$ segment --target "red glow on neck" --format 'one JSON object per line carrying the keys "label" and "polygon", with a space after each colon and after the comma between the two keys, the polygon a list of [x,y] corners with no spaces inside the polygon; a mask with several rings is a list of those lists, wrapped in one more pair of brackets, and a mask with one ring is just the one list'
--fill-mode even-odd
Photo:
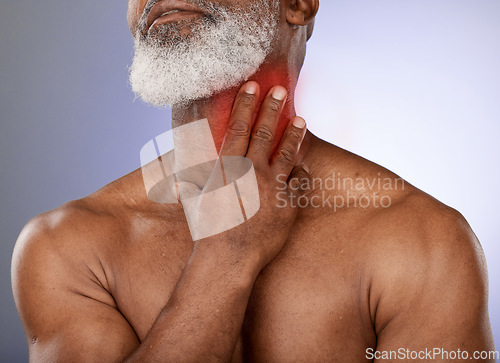
{"label": "red glow on neck", "polygon": [[[278,85],[285,87],[289,93],[276,129],[273,151],[277,148],[282,135],[291,118],[295,116],[294,99],[295,82],[291,81],[286,71],[275,67],[271,69],[262,69],[248,80],[257,82],[260,86],[259,107],[271,88]],[[236,95],[240,87],[238,87],[231,90],[221,93],[210,99],[210,104],[209,108],[210,114],[208,117],[212,132],[217,149],[219,152],[225,136],[228,122]]]}

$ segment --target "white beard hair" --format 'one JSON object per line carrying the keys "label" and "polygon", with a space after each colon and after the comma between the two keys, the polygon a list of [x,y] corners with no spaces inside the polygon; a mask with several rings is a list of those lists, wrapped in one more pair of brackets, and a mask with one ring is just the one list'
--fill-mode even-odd
{"label": "white beard hair", "polygon": [[240,83],[249,79],[260,67],[270,52],[278,24],[278,0],[271,5],[265,0],[261,0],[247,12],[230,12],[225,9],[217,9],[218,16],[215,24],[205,21],[200,25],[191,26],[192,34],[183,38],[176,33],[172,40],[165,37],[140,37],[140,28],[135,38],[135,53],[130,70],[130,82],[133,92],[145,102],[157,107],[162,107],[188,103],[198,99],[206,98],[219,92],[236,86]]}

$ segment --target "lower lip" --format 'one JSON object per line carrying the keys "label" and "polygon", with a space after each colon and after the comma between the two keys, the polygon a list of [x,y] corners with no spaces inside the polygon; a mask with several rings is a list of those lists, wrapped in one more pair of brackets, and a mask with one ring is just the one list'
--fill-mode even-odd
{"label": "lower lip", "polygon": [[194,19],[192,20],[199,18],[203,16],[203,14],[199,12],[182,11],[165,15],[164,15],[156,19],[151,26],[161,25],[166,23],[189,19]]}

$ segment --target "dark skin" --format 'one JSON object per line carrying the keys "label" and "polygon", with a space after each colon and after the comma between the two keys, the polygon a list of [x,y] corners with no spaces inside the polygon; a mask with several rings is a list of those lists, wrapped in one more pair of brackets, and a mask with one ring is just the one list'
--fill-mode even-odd
{"label": "dark skin", "polygon": [[[314,0],[282,0],[279,39],[267,61],[247,84],[186,106],[173,108],[174,126],[207,117],[219,151],[224,155],[248,156],[255,165],[262,205],[256,216],[236,228],[201,241],[192,241],[181,204],[156,204],[146,197],[140,168],[91,195],[34,218],[21,233],[14,252],[12,269],[14,295],[27,335],[31,361],[327,361],[350,362],[365,360],[367,347],[384,351],[402,348],[418,351],[437,347],[471,352],[494,349],[487,307],[487,280],[485,259],[478,241],[462,215],[406,183],[389,189],[377,184],[330,189],[316,185],[297,190],[292,182],[285,192],[288,197],[349,198],[356,207],[307,206],[278,208],[276,199],[277,175],[323,180],[334,175],[354,179],[397,181],[397,176],[384,168],[316,138],[302,128],[293,108],[293,93],[305,51],[305,43],[319,4]],[[147,2],[143,0],[130,0],[128,18],[132,31]],[[362,208],[357,204],[374,193],[391,199],[390,206],[382,208],[374,203]],[[287,101],[273,98],[273,91],[287,91]],[[225,0],[220,3],[240,5],[249,2]],[[251,86],[258,87],[254,96],[247,93]]]}

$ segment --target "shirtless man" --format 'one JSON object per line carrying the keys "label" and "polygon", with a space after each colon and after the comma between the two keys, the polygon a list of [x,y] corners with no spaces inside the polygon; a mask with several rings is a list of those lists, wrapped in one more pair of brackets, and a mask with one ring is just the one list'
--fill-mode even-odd
{"label": "shirtless man", "polygon": [[253,161],[260,194],[260,209],[253,217],[233,229],[193,242],[182,204],[158,204],[147,197],[140,168],[91,195],[34,218],[22,231],[14,252],[12,269],[14,294],[27,337],[31,361],[134,361],[315,361],[351,362],[384,359],[383,352],[416,352],[421,360],[432,360],[421,352],[442,349],[443,354],[431,358],[447,361],[447,355],[494,350],[487,305],[488,286],[485,260],[478,240],[462,216],[380,166],[323,141],[306,131],[303,120],[294,114],[294,91],[318,7],[318,0],[216,0],[165,1],[129,0],[128,22],[137,42],[131,80],[134,91],[151,104],[173,104],[173,128],[207,118],[217,150],[223,155],[244,156]]}

